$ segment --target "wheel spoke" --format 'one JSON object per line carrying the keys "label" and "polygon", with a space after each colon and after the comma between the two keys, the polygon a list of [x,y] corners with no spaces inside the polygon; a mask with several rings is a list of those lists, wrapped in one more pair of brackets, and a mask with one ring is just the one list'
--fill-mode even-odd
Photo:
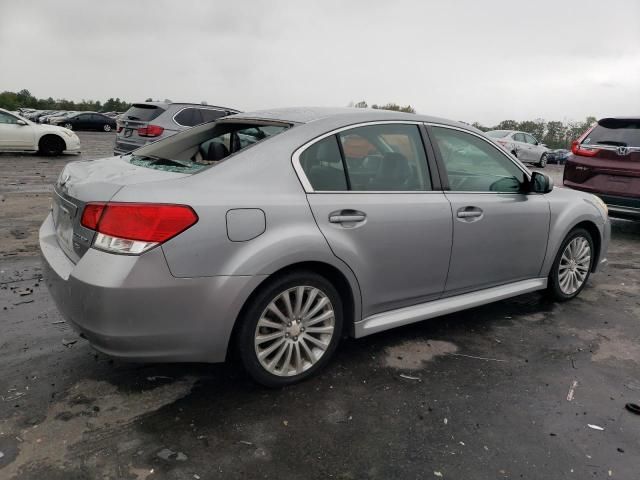
{"label": "wheel spoke", "polygon": [[330,302],[329,301],[327,297],[322,297],[316,304],[307,314],[303,319],[306,321],[307,320],[312,317],[317,313],[326,305]]}
{"label": "wheel spoke", "polygon": [[274,340],[278,338],[286,336],[284,331],[278,331],[273,333],[265,335],[257,335],[255,340],[258,345],[262,344],[266,342]]}
{"label": "wheel spoke", "polygon": [[309,295],[301,312],[300,311],[300,316],[304,318],[308,312],[316,298],[318,294],[319,290],[318,290],[314,288],[309,294]]}
{"label": "wheel spoke", "polygon": [[303,299],[305,288],[301,286],[300,286],[296,288],[295,301],[294,312],[295,316],[299,316],[300,314]]}
{"label": "wheel spoke", "polygon": [[330,319],[333,319],[334,315],[334,314],[333,310],[329,310],[325,312],[324,312],[320,315],[314,318],[305,321],[305,325],[308,327],[315,325],[318,323],[326,321]]}
{"label": "wheel spoke", "polygon": [[294,346],[294,350],[295,366],[296,374],[298,374],[302,373],[303,367],[303,362],[301,354],[300,347],[299,343],[295,343]]}
{"label": "wheel spoke", "polygon": [[280,310],[275,303],[275,300],[268,305],[267,310],[273,312],[282,322],[286,324],[289,320]]}
{"label": "wheel spoke", "polygon": [[310,335],[304,335],[304,340],[308,341],[317,346],[323,350],[327,350],[328,344],[326,344],[321,341]]}
{"label": "wheel spoke", "polygon": [[333,332],[334,328],[333,326],[325,326],[323,327],[310,327],[305,330],[305,333],[310,334],[329,334]]}
{"label": "wheel spoke", "polygon": [[288,344],[284,342],[280,343],[280,347],[273,358],[272,359],[268,364],[269,369],[273,369],[277,366],[278,362],[282,357],[282,356],[288,347]]}
{"label": "wheel spoke", "polygon": [[265,359],[274,351],[281,345],[287,345],[284,338],[281,338],[281,339],[275,342],[270,346],[264,350],[259,353],[259,359]]}
{"label": "wheel spoke", "polygon": [[289,373],[291,359],[292,355],[293,347],[292,343],[287,343],[287,350],[285,359],[283,363],[281,371],[284,375],[288,375]]}
{"label": "wheel spoke", "polygon": [[264,317],[262,317],[259,321],[258,323],[258,327],[264,327],[274,329],[281,330],[285,328],[285,325],[281,323],[277,323],[270,320]]}
{"label": "wheel spoke", "polygon": [[282,298],[285,305],[286,313],[287,314],[289,319],[293,319],[294,315],[292,306],[290,298],[289,291],[286,291],[282,293],[281,298]]}
{"label": "wheel spoke", "polygon": [[300,338],[300,342],[299,342],[302,347],[303,350],[306,354],[311,364],[313,364],[316,362],[316,358],[314,353],[313,352],[309,347],[306,342],[304,336]]}

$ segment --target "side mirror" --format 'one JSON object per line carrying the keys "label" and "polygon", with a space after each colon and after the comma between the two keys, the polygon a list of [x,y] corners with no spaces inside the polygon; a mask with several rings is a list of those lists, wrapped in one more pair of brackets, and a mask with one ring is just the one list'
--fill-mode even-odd
{"label": "side mirror", "polygon": [[540,172],[535,171],[532,174],[529,185],[529,192],[534,193],[546,194],[552,191],[554,186],[552,179],[548,176]]}
{"label": "side mirror", "polygon": [[16,124],[24,126],[28,125],[27,124],[27,122],[23,121],[25,120],[18,119],[16,122]]}

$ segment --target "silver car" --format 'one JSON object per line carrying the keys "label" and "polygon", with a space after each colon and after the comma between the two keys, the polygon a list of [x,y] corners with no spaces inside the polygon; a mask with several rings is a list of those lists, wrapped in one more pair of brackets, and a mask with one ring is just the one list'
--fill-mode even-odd
{"label": "silver car", "polygon": [[57,181],[52,212],[39,230],[48,286],[56,303],[69,323],[100,352],[130,360],[220,362],[234,349],[252,378],[267,386],[281,386],[312,376],[329,361],[343,335],[360,337],[544,288],[557,300],[570,300],[582,290],[591,274],[605,261],[611,231],[606,207],[595,195],[554,187],[547,175],[531,172],[482,133],[466,125],[437,118],[377,110],[341,109],[285,109],[240,114],[199,126],[137,150],[134,155],[68,164]]}
{"label": "silver car", "polygon": [[133,104],[128,110],[117,118],[117,133],[114,148],[114,155],[126,154],[146,144],[160,140],[202,123],[209,122],[233,113],[238,113],[236,109],[200,104],[183,103],[164,101],[166,102],[145,102]]}
{"label": "silver car", "polygon": [[545,144],[541,143],[532,135],[525,132],[509,130],[493,130],[485,133],[490,137],[504,148],[506,149],[524,163],[531,163],[536,165],[537,167],[544,168],[548,162],[549,150]]}

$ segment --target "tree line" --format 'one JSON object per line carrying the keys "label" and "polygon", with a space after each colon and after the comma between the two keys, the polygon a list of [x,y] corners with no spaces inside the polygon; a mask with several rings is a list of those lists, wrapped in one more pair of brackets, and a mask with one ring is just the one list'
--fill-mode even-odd
{"label": "tree line", "polygon": [[[474,122],[472,126],[484,132],[492,130],[517,130],[532,134],[537,139],[552,149],[566,148],[570,148],[572,141],[576,139],[590,127],[597,119],[589,115],[584,121],[572,121],[568,122],[556,121],[546,121],[542,119],[528,120],[520,122],[513,120],[504,120],[494,126],[490,127],[483,125],[478,122]],[[415,109],[409,105],[403,107],[393,103],[389,103],[381,106],[373,104],[370,108],[404,112],[411,113],[416,113]],[[359,102],[350,102],[348,106],[358,108],[369,108],[367,102],[363,100]]]}
{"label": "tree line", "polygon": [[0,107],[9,110],[16,110],[20,108],[31,108],[41,110],[93,111],[101,112],[109,112],[114,111],[123,112],[127,110],[132,104],[118,98],[110,98],[103,103],[101,101],[83,100],[77,102],[65,99],[41,98],[37,98],[30,93],[28,89],[23,89],[18,92],[5,91],[0,94]]}

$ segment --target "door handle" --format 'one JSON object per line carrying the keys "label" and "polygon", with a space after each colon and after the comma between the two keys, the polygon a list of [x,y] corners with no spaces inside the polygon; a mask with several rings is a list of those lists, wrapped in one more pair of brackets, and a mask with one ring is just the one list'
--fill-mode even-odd
{"label": "door handle", "polygon": [[340,211],[336,211],[329,214],[329,223],[338,223],[361,222],[367,218],[365,213],[353,210],[344,210]]}
{"label": "door handle", "polygon": [[463,219],[479,218],[483,215],[483,211],[476,207],[467,207],[457,210],[457,217]]}

